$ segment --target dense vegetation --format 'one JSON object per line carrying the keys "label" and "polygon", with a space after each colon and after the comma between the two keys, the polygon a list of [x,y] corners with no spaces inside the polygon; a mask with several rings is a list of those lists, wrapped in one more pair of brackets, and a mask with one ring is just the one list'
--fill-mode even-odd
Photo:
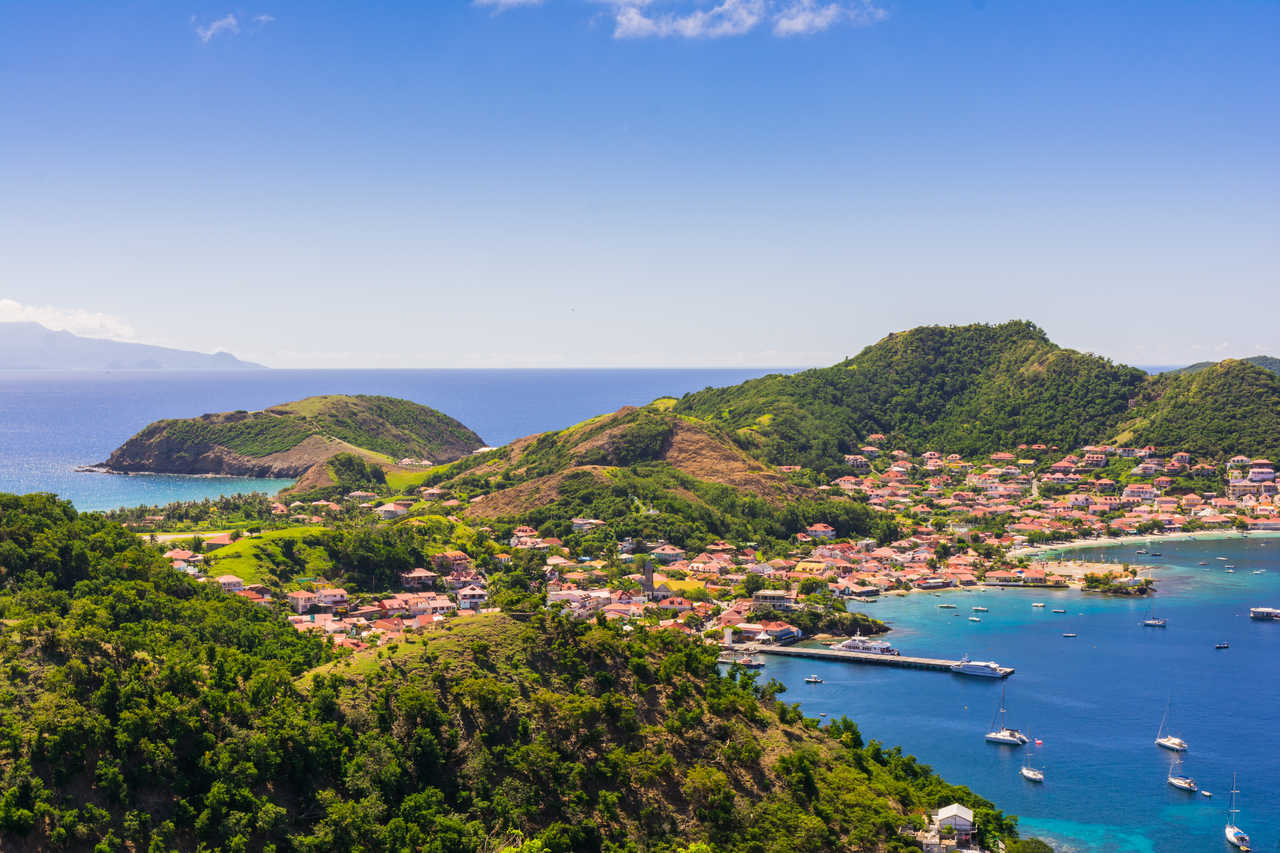
{"label": "dense vegetation", "polygon": [[1197,455],[1222,457],[1240,453],[1280,457],[1280,377],[1273,371],[1244,361],[1228,360],[1193,373],[1165,374],[1153,378],[1143,390],[1130,417],[1118,427],[1119,439],[1127,443],[1185,450]]}
{"label": "dense vegetation", "polygon": [[[1280,358],[1262,355],[1244,358],[1240,360],[1271,371],[1275,373],[1280,373]],[[1196,363],[1169,373],[1177,374],[1194,373],[1215,366],[1218,362],[1207,361]]]}
{"label": "dense vegetation", "polygon": [[723,851],[911,850],[897,832],[926,810],[954,800],[973,806],[986,839],[1015,837],[1013,822],[968,790],[947,784],[910,756],[863,740],[854,723],[842,719],[822,730],[745,671],[719,675],[713,651],[672,631],[622,631],[536,611],[523,624],[502,616],[469,618],[403,643],[340,658],[315,635],[299,635],[275,612],[173,573],[132,534],[98,516],[85,516],[48,496],[0,497],[0,847],[10,849],[432,850],[672,850],[703,842]]}
{"label": "dense vegetation", "polygon": [[449,461],[465,455],[482,445],[482,439],[461,423],[433,409],[405,400],[381,396],[331,396],[310,398],[256,412],[239,411],[182,419],[159,420],[147,427],[114,452],[105,465],[113,470],[188,473],[267,473],[254,470],[241,472],[226,467],[246,464],[223,458],[230,454],[243,459],[256,460],[290,452],[312,437],[328,440],[315,449],[314,459],[303,454],[300,458],[279,463],[276,473],[296,475],[333,453],[334,442],[341,442],[393,462],[405,457]]}
{"label": "dense vegetation", "polygon": [[972,456],[1035,441],[1074,448],[1096,439],[1117,423],[1145,381],[1144,372],[1053,345],[1039,328],[1027,322],[1011,322],[995,326],[923,327],[890,336],[837,365],[786,376],[776,374],[728,388],[703,390],[681,398],[675,410],[710,420],[732,431],[738,442],[772,464],[798,464],[824,471],[841,467],[844,453],[855,452],[871,433],[886,433],[890,444],[915,450],[938,449]]}

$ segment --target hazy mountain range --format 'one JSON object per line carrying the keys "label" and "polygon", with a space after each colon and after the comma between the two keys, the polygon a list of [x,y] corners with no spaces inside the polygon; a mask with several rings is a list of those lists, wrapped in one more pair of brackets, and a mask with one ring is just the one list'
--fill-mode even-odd
{"label": "hazy mountain range", "polygon": [[0,369],[32,369],[141,370],[260,369],[263,365],[243,361],[225,352],[210,354],[156,346],[82,337],[66,331],[55,331],[33,322],[0,323]]}

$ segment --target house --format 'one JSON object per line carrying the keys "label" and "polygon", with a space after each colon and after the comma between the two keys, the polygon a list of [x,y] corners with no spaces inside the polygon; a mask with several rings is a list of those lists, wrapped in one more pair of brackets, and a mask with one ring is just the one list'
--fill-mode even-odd
{"label": "house", "polygon": [[956,802],[940,809],[933,817],[928,828],[917,836],[922,845],[924,853],[940,853],[971,849],[975,826],[972,810]]}
{"label": "house", "polygon": [[755,592],[752,597],[752,603],[759,605],[769,607],[779,610],[791,610],[796,608],[797,604],[795,594],[784,590],[760,589]]}
{"label": "house", "polygon": [[482,588],[475,585],[469,585],[461,588],[457,592],[458,604],[459,609],[478,610],[487,600],[487,592]]}
{"label": "house", "polygon": [[204,541],[205,550],[213,550],[230,545],[233,541],[230,533],[224,533],[208,537]]}
{"label": "house", "polygon": [[243,580],[237,576],[231,575],[220,575],[215,580],[225,592],[236,592],[243,589]]}
{"label": "house", "polygon": [[835,537],[835,529],[831,526],[825,523],[820,522],[808,526],[805,531],[807,535],[816,539],[829,539]]}
{"label": "house", "polygon": [[407,572],[400,573],[401,585],[407,589],[423,589],[432,587],[439,579],[439,575],[424,568],[415,568]]}
{"label": "house", "polygon": [[469,568],[471,560],[467,553],[457,550],[448,550],[432,556],[432,561],[434,566],[442,571],[455,572]]}
{"label": "house", "polygon": [[583,518],[573,518],[571,521],[572,531],[576,533],[582,533],[605,525],[603,520]]}
{"label": "house", "polygon": [[693,603],[685,598],[679,597],[670,597],[657,602],[656,607],[663,610],[678,613],[687,612],[693,608]]}
{"label": "house", "polygon": [[666,564],[672,563],[685,558],[686,554],[685,550],[670,544],[663,544],[650,551],[651,555],[659,562]]}
{"label": "house", "polygon": [[317,597],[315,593],[303,590],[290,592],[285,596],[291,609],[300,615],[306,612],[317,603]]}
{"label": "house", "polygon": [[398,504],[388,503],[375,508],[373,512],[383,520],[390,520],[404,516],[407,512],[407,508],[402,507]]}
{"label": "house", "polygon": [[345,607],[348,603],[348,594],[346,590],[342,588],[325,588],[317,591],[316,596],[316,603],[321,606],[328,607]]}

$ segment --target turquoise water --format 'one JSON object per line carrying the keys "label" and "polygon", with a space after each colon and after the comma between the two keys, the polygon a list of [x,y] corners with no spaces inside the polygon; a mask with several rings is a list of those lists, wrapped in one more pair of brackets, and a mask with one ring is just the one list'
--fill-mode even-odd
{"label": "turquoise water", "polygon": [[[1228,850],[1222,834],[1232,773],[1240,773],[1240,825],[1254,837],[1254,851],[1280,850],[1280,624],[1249,620],[1249,606],[1280,606],[1280,539],[1252,538],[1210,542],[1158,542],[1161,558],[1144,558],[1158,566],[1159,593],[1150,601],[1154,613],[1169,619],[1166,630],[1140,627],[1148,601],[1098,597],[1073,591],[1017,590],[920,594],[852,607],[892,623],[891,640],[908,655],[993,659],[1018,670],[1007,682],[1009,724],[1043,740],[1043,747],[1016,750],[983,741],[1000,701],[1000,682],[939,673],[794,659],[770,658],[766,673],[789,686],[783,699],[801,702],[806,714],[850,715],[868,738],[899,745],[955,783],[963,783],[1020,818],[1024,831],[1052,840],[1056,850],[1078,853]],[[1181,770],[1215,795],[1210,799],[1172,789],[1165,781],[1173,754],[1152,744],[1168,700],[1173,699],[1172,729],[1190,743]],[[1131,547],[1072,552],[1078,558],[1137,562],[1144,559]],[[1042,787],[1024,781],[1017,772],[1027,751],[1047,775]],[[989,607],[979,624],[967,621],[974,604]],[[803,677],[812,671],[826,679],[822,685],[804,685]],[[1226,575],[1218,555],[1229,556],[1237,571]],[[957,610],[938,610],[939,602],[956,602]],[[1230,641],[1230,650],[1214,650],[1219,641]]]}
{"label": "turquoise water", "polygon": [[153,420],[239,409],[255,410],[317,394],[382,394],[405,398],[436,408],[462,421],[495,446],[525,435],[560,428],[625,405],[643,405],[663,395],[678,395],[712,385],[730,385],[767,372],[762,369],[662,369],[654,370],[502,370],[154,371],[0,371],[0,492],[54,491],[83,510],[157,504],[255,491],[273,493],[293,483],[288,480],[103,475],[76,472],[75,467],[103,462],[114,449]]}

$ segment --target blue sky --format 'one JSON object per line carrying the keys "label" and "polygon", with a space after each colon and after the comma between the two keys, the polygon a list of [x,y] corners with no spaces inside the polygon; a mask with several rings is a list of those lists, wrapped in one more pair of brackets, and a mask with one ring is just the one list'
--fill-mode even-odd
{"label": "blue sky", "polygon": [[282,367],[797,365],[831,363],[894,330],[922,324],[1031,318],[1062,344],[1145,365],[1280,351],[1280,6],[1277,2],[911,2],[900,0],[583,0],[342,3],[286,0],[80,2],[0,4],[0,319],[32,318],[86,332],[238,355]]}

